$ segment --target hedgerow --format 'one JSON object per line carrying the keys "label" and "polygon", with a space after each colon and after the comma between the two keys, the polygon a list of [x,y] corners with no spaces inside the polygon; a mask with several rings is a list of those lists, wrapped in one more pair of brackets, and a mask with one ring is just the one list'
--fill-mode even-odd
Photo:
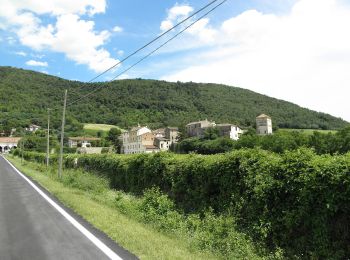
{"label": "hedgerow", "polygon": [[[233,217],[238,228],[251,236],[256,242],[263,243],[272,250],[283,248],[288,257],[342,259],[350,257],[350,154],[332,156],[328,155],[319,156],[309,149],[303,149],[277,154],[257,149],[242,149],[231,153],[207,156],[194,154],[186,155],[178,155],[167,153],[132,155],[70,155],[65,157],[65,167],[80,167],[103,176],[109,180],[111,188],[141,195],[144,191],[156,186],[174,202],[174,206],[188,214],[206,212],[211,208],[215,214],[229,215]],[[25,153],[24,158],[42,163],[46,155],[35,153]]]}

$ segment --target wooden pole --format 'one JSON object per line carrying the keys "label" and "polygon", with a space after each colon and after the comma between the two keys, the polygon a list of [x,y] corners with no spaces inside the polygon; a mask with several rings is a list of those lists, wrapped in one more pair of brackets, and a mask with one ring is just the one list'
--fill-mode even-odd
{"label": "wooden pole", "polygon": [[59,167],[58,176],[60,178],[62,177],[62,173],[63,157],[63,146],[64,136],[65,118],[66,108],[67,94],[67,90],[65,90],[64,98],[64,102],[62,118],[61,134],[60,147]]}
{"label": "wooden pole", "polygon": [[23,160],[24,148],[24,142],[25,141],[21,140],[21,164],[23,164]]}
{"label": "wooden pole", "polygon": [[49,163],[50,149],[50,139],[49,141],[50,135],[50,109],[48,109],[48,117],[47,132],[47,147],[46,162],[46,166],[49,167]]}

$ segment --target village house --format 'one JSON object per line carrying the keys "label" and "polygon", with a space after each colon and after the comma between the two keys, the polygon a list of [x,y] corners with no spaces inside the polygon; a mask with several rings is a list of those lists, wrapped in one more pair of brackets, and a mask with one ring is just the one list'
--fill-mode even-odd
{"label": "village house", "polygon": [[122,153],[126,154],[145,153],[153,153],[161,151],[168,151],[172,143],[176,143],[178,138],[178,129],[175,127],[170,127],[157,129],[153,131],[147,127],[142,127],[138,126],[133,128],[129,131],[122,133]]}
{"label": "village house", "polygon": [[92,142],[97,142],[101,140],[100,138],[90,137],[69,137],[68,140],[68,146],[71,148],[81,147],[83,148],[90,147],[92,146]]}
{"label": "village house", "polygon": [[208,121],[207,119],[205,120],[196,122],[192,122],[186,125],[186,132],[189,138],[190,137],[203,137],[206,129],[213,127],[216,125],[215,122]]}
{"label": "village house", "polygon": [[241,134],[243,134],[243,130],[238,127],[238,126],[231,124],[218,124],[215,126],[218,130],[219,134],[219,136],[226,137],[228,137],[233,140],[238,140]]}
{"label": "village house", "polygon": [[260,135],[268,135],[273,133],[272,124],[272,120],[270,116],[263,114],[262,114],[256,117],[256,126],[257,134]]}
{"label": "village house", "polygon": [[40,129],[40,126],[33,124],[29,125],[26,129],[26,131],[33,132],[35,132]]}
{"label": "village house", "polygon": [[217,124],[214,122],[208,121],[207,119],[203,121],[193,122],[192,122],[186,125],[186,131],[188,136],[191,137],[197,137],[202,138],[204,135],[205,131],[209,128],[216,127],[214,128],[218,129],[219,136],[224,137],[228,137],[233,140],[238,140],[240,136],[243,132],[244,131],[237,126],[232,124]]}
{"label": "village house", "polygon": [[165,130],[165,138],[169,140],[171,144],[172,143],[177,143],[179,136],[179,131],[177,127],[166,127]]}
{"label": "village house", "polygon": [[152,132],[156,138],[160,137],[164,138],[165,136],[165,130],[164,128],[160,128],[158,129],[152,131]]}
{"label": "village house", "polygon": [[161,151],[165,151],[169,150],[171,144],[170,140],[163,137],[156,137],[154,142],[154,146],[156,147]]}
{"label": "village house", "polygon": [[0,153],[4,153],[8,152],[12,149],[16,149],[18,147],[18,143],[21,139],[21,137],[0,137]]}
{"label": "village house", "polygon": [[127,154],[149,153],[158,152],[159,150],[158,148],[154,146],[155,136],[155,134],[147,127],[143,127],[137,126],[139,127],[134,127],[129,131],[122,133],[122,138],[123,142],[122,149],[122,153]]}

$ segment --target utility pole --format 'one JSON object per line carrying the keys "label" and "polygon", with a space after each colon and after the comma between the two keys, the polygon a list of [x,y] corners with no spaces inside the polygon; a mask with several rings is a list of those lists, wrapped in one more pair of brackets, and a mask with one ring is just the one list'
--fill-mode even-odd
{"label": "utility pole", "polygon": [[24,142],[25,141],[21,140],[21,164],[23,164],[23,160],[24,148]]}
{"label": "utility pole", "polygon": [[48,107],[48,117],[47,132],[47,149],[46,162],[46,166],[49,167],[49,162],[50,146],[50,139],[49,141],[50,135],[50,110]]}
{"label": "utility pole", "polygon": [[60,178],[62,177],[62,173],[63,155],[63,144],[64,136],[65,118],[66,109],[67,93],[67,88],[65,91],[64,98],[64,102],[62,118],[61,134],[60,147],[59,167],[58,176]]}

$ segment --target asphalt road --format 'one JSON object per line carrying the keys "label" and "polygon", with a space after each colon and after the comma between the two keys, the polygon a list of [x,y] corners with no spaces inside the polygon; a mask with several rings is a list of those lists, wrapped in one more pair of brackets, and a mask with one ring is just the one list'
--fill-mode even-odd
{"label": "asphalt road", "polygon": [[89,239],[88,236],[79,230],[41,195],[0,156],[0,260],[25,259],[34,259],[38,260],[45,259],[82,259],[86,260],[91,259],[135,259],[135,257],[121,248],[116,244],[98,231],[92,228],[80,218],[68,211],[69,215],[71,216],[91,232],[90,234],[102,242],[102,248],[105,246],[112,251],[115,255],[108,255]]}

